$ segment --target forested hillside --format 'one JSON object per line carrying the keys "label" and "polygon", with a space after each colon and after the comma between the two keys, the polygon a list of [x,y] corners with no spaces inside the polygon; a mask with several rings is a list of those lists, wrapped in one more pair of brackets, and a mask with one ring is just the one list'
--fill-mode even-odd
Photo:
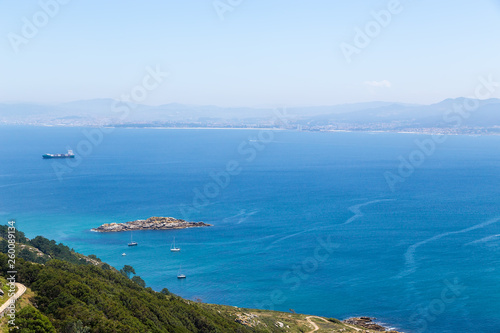
{"label": "forested hillside", "polygon": [[[22,332],[54,332],[54,328],[59,332],[250,332],[250,329],[221,314],[171,294],[165,289],[160,293],[142,286],[142,279],[128,279],[126,270],[120,272],[101,262],[97,259],[87,258],[70,250],[67,246],[39,237],[29,240],[21,232],[17,232],[16,237],[19,243],[17,247],[19,251],[16,263],[17,281],[30,288],[36,295],[32,301],[33,305],[27,306],[17,313],[17,322]],[[0,250],[0,274],[6,277],[9,270],[7,252],[7,227],[3,226],[0,229]]]}

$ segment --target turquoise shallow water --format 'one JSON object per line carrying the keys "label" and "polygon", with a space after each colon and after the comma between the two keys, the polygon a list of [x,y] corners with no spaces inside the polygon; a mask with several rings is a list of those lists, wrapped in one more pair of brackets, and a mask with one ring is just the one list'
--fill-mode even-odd
{"label": "turquoise shallow water", "polygon": [[[31,236],[40,234],[64,243],[85,254],[94,254],[117,268],[130,263],[151,288],[160,290],[164,287],[186,298],[245,307],[261,307],[341,318],[357,315],[368,315],[408,332],[500,332],[500,219],[499,173],[500,161],[500,137],[455,136],[436,146],[436,150],[391,190],[384,176],[387,171],[398,176],[399,156],[406,158],[419,149],[414,140],[427,140],[427,136],[403,134],[333,133],[242,130],[180,130],[120,129],[104,135],[102,141],[86,145],[85,128],[0,127],[0,219],[16,218],[18,227]],[[129,234],[102,234],[90,232],[90,228],[109,222],[122,222],[152,216],[171,216],[210,223],[214,227],[171,231],[146,231],[133,234],[139,247],[128,249]],[[64,152],[68,146],[80,153],[91,147],[87,155],[70,163],[41,160],[41,154]],[[183,251],[174,254],[169,251],[173,235]],[[181,282],[175,278],[180,265],[188,278]],[[220,176],[229,168],[234,175]]]}

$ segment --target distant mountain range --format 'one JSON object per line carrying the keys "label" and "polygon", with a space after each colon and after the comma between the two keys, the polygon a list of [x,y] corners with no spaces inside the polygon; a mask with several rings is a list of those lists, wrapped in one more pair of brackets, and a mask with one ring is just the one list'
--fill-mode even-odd
{"label": "distant mountain range", "polygon": [[348,130],[433,131],[440,129],[448,131],[474,133],[500,133],[500,99],[477,100],[462,98],[456,98],[429,105],[421,105],[385,102],[375,102],[325,106],[281,108],[263,108],[203,106],[176,104],[168,104],[156,106],[150,106],[139,104],[130,104],[110,99],[98,99],[78,101],[53,105],[29,104],[0,104],[0,124],[79,126],[192,127],[268,127],[297,128],[305,130]]}

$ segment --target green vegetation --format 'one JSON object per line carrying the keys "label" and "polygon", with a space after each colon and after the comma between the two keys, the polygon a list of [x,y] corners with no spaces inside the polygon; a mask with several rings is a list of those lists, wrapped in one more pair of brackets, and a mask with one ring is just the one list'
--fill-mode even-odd
{"label": "green vegetation", "polygon": [[[18,254],[16,261],[17,281],[28,287],[28,291],[17,303],[16,328],[10,330],[23,333],[46,332],[80,333],[111,332],[129,333],[136,332],[270,332],[311,332],[311,319],[303,315],[269,311],[241,309],[235,307],[205,304],[186,300],[172,294],[165,288],[158,292],[146,287],[144,280],[138,276],[132,266],[126,265],[119,271],[102,262],[95,255],[86,257],[73,251],[66,246],[39,236],[32,240],[28,239],[20,232],[16,235]],[[0,226],[1,247],[0,260],[0,282],[6,283],[4,278],[9,270],[7,250],[4,243],[7,238],[7,227]],[[318,332],[356,332],[356,330],[338,321],[320,318]]]}
{"label": "green vegetation", "polygon": [[48,318],[39,311],[32,306],[26,306],[16,313],[16,319],[17,329],[11,330],[15,332],[17,331],[23,333],[35,332],[38,333],[57,333],[54,327]]}
{"label": "green vegetation", "polygon": [[2,276],[0,276],[0,289],[2,290],[3,294],[3,296],[1,295],[2,293],[0,293],[0,305],[1,305],[6,301],[7,301],[9,297],[8,295],[9,291],[9,287],[7,284],[7,279]]}
{"label": "green vegetation", "polygon": [[[20,332],[209,332],[248,332],[253,331],[227,317],[171,294],[167,291],[163,293],[158,293],[147,287],[143,279],[138,276],[129,277],[136,274],[132,266],[127,265],[119,272],[93,255],[86,257],[73,251],[68,247],[40,236],[30,240],[21,232],[15,232],[17,253],[16,268],[18,272],[17,281],[31,288],[35,294],[33,301],[36,306],[27,305],[19,312],[16,321]],[[7,276],[8,266],[8,226],[0,226],[0,275]]]}
{"label": "green vegetation", "polygon": [[[16,264],[18,268],[18,280],[32,289],[36,294],[34,302],[42,314],[48,317],[58,332],[73,332],[72,328],[82,324],[84,329],[88,328],[92,332],[247,332],[247,328],[221,315],[175,296],[168,296],[143,287],[113,270],[107,270],[91,265],[79,265],[55,259],[49,261],[44,265],[33,264],[20,258]],[[0,254],[0,271],[4,276],[8,270],[6,254]]]}
{"label": "green vegetation", "polygon": [[[77,264],[90,264],[90,261],[83,256],[72,251],[69,247],[64,245],[61,243],[57,244],[54,240],[49,240],[41,236],[38,236],[31,240],[25,237],[24,233],[16,230],[15,234],[15,238],[17,245],[16,247],[18,251],[17,257],[31,262],[43,264],[52,259],[58,259]],[[8,226],[0,225],[0,252],[7,253],[8,249]],[[97,261],[101,261],[94,255],[91,255],[87,258],[96,258]]]}
{"label": "green vegetation", "polygon": [[144,280],[139,276],[133,276],[131,280],[136,283],[142,287],[146,288],[146,284]]}
{"label": "green vegetation", "polygon": [[136,274],[136,273],[132,266],[128,265],[124,265],[124,266],[120,271],[121,274],[129,278],[131,274]]}
{"label": "green vegetation", "polygon": [[333,318],[327,318],[327,320],[334,323],[341,324],[342,322],[340,320]]}

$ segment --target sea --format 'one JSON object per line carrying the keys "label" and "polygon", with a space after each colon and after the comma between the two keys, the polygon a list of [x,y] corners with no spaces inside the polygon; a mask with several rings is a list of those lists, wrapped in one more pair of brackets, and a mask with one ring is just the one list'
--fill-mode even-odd
{"label": "sea", "polygon": [[[500,136],[437,136],[404,133],[314,132],[265,129],[154,129],[0,126],[0,220],[5,223],[14,218],[17,228],[30,237],[41,235],[62,243],[86,255],[94,254],[117,269],[130,264],[148,286],[158,291],[164,288],[189,300],[248,308],[261,308],[344,319],[353,316],[376,317],[378,322],[405,332],[500,332]],[[104,223],[133,221],[153,216],[166,216],[209,223],[211,227],[176,230],[115,233],[97,233],[90,230]],[[65,153],[69,148],[77,154],[76,159],[44,160],[42,153]],[[170,252],[173,237],[181,252]],[[131,238],[139,244],[135,247],[126,246]],[[176,279],[179,271],[188,277],[184,280]]]}

